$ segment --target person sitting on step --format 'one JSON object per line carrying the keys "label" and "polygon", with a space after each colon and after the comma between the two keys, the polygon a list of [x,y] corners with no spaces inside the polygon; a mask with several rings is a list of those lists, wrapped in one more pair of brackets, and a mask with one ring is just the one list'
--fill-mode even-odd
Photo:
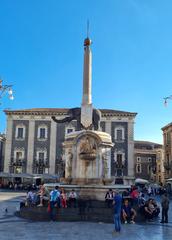
{"label": "person sitting on step", "polygon": [[112,189],[110,189],[106,192],[105,199],[105,200],[107,204],[108,208],[112,207],[113,200],[114,196],[114,191],[113,193]]}
{"label": "person sitting on step", "polygon": [[69,207],[73,207],[76,208],[77,196],[77,195],[74,189],[73,188],[71,192],[70,192],[68,197],[69,199],[68,198],[69,203]]}
{"label": "person sitting on step", "polygon": [[133,224],[136,222],[134,221],[136,216],[136,212],[130,205],[127,198],[126,200],[125,198],[124,203],[122,207],[122,218],[124,222],[124,223],[128,223],[128,222]]}

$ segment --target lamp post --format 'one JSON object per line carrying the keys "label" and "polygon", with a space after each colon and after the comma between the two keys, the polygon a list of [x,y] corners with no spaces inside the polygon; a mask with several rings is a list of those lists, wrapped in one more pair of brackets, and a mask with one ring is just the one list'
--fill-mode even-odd
{"label": "lamp post", "polygon": [[0,78],[0,99],[1,99],[3,95],[7,92],[8,92],[9,99],[12,100],[14,99],[12,88],[12,85],[4,85],[3,86],[2,81]]}
{"label": "lamp post", "polygon": [[169,96],[164,98],[164,102],[165,108],[167,106],[168,102],[168,100],[172,100],[172,95]]}

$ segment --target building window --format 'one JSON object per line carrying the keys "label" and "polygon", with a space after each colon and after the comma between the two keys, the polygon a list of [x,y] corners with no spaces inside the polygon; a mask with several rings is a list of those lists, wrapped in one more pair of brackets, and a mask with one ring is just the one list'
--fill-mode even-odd
{"label": "building window", "polygon": [[45,153],[43,152],[39,152],[38,155],[38,160],[40,163],[44,161],[45,157]]}
{"label": "building window", "polygon": [[47,131],[47,126],[39,126],[38,129],[38,135],[37,136],[39,140],[43,140],[47,139],[47,135],[48,129]]}
{"label": "building window", "polygon": [[119,128],[115,128],[115,141],[119,141],[119,142],[124,140],[125,139],[124,134],[124,128],[122,127],[117,127]]}
{"label": "building window", "polygon": [[73,132],[73,129],[72,128],[68,128],[67,131],[67,133],[69,133]]}
{"label": "building window", "polygon": [[122,140],[122,130],[121,129],[117,129],[116,133],[117,131],[117,140],[120,140],[118,141]]}
{"label": "building window", "polygon": [[115,152],[114,157],[114,161],[117,169],[118,168],[123,168],[124,167],[125,157],[125,153],[122,151],[118,151],[120,152]]}
{"label": "building window", "polygon": [[45,128],[40,128],[40,138],[45,138]]}
{"label": "building window", "polygon": [[141,162],[141,157],[137,157],[137,162]]}
{"label": "building window", "polygon": [[147,173],[150,174],[151,172],[151,166],[149,164],[147,167]]}
{"label": "building window", "polygon": [[23,148],[21,149],[15,149],[14,154],[14,158],[16,161],[24,159],[24,149]]}
{"label": "building window", "polygon": [[169,154],[166,154],[166,159],[168,166],[169,164],[170,161],[169,160]]}
{"label": "building window", "polygon": [[46,150],[41,150],[43,151],[39,150],[41,151],[37,151],[37,159],[36,157],[37,161],[36,166],[37,166],[36,171],[36,173],[41,174],[45,173],[45,170],[47,166],[46,165],[46,160],[47,154]]}
{"label": "building window", "polygon": [[75,131],[75,128],[73,127],[67,127],[65,130],[65,134],[67,134],[71,133]]}
{"label": "building window", "polygon": [[17,138],[23,138],[23,128],[18,128],[18,131]]}
{"label": "building window", "polygon": [[170,142],[170,132],[167,132],[166,136],[167,138],[166,143],[169,144],[170,144],[171,140]]}
{"label": "building window", "polygon": [[23,152],[16,152],[16,160],[21,160],[23,157]]}
{"label": "building window", "polygon": [[43,152],[38,152],[38,172],[37,170],[38,174],[43,174],[44,172],[44,165],[45,153]]}
{"label": "building window", "polygon": [[122,154],[117,154],[117,163],[118,167],[122,167]]}
{"label": "building window", "polygon": [[25,137],[25,127],[21,126],[17,126],[16,128],[16,132],[15,137],[17,139],[24,139]]}
{"label": "building window", "polygon": [[122,177],[123,175],[123,170],[121,169],[117,169],[116,173],[117,177]]}
{"label": "building window", "polygon": [[141,173],[142,172],[141,169],[141,164],[137,164],[136,167],[136,173]]}
{"label": "building window", "polygon": [[15,164],[13,166],[14,168],[13,172],[16,173],[22,173],[24,169],[23,170],[24,164],[24,150],[19,149],[15,149],[14,152],[14,162],[11,163]]}

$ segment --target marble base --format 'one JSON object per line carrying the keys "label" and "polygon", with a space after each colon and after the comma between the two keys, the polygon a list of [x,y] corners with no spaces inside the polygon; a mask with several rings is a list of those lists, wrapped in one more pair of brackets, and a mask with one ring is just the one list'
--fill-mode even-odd
{"label": "marble base", "polygon": [[120,192],[122,192],[126,189],[130,189],[131,186],[129,185],[109,185],[103,186],[105,185],[99,185],[95,184],[95,186],[92,182],[92,185],[79,185],[73,184],[69,185],[65,184],[57,184],[57,183],[55,184],[44,184],[45,186],[49,191],[53,189],[57,185],[61,188],[64,188],[66,193],[68,193],[73,189],[75,190],[79,198],[79,196],[83,196],[89,199],[95,200],[99,200],[104,201],[105,199],[105,195],[108,190],[108,189],[117,190]]}

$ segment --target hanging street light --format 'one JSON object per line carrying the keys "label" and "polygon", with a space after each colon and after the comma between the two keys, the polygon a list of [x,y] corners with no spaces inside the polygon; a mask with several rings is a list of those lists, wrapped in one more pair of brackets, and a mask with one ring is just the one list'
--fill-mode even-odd
{"label": "hanging street light", "polygon": [[[8,93],[9,99],[12,100],[14,99],[12,88],[12,85],[4,85],[3,86],[2,81],[0,78],[0,100],[7,91]],[[1,105],[1,101],[0,103]]]}

